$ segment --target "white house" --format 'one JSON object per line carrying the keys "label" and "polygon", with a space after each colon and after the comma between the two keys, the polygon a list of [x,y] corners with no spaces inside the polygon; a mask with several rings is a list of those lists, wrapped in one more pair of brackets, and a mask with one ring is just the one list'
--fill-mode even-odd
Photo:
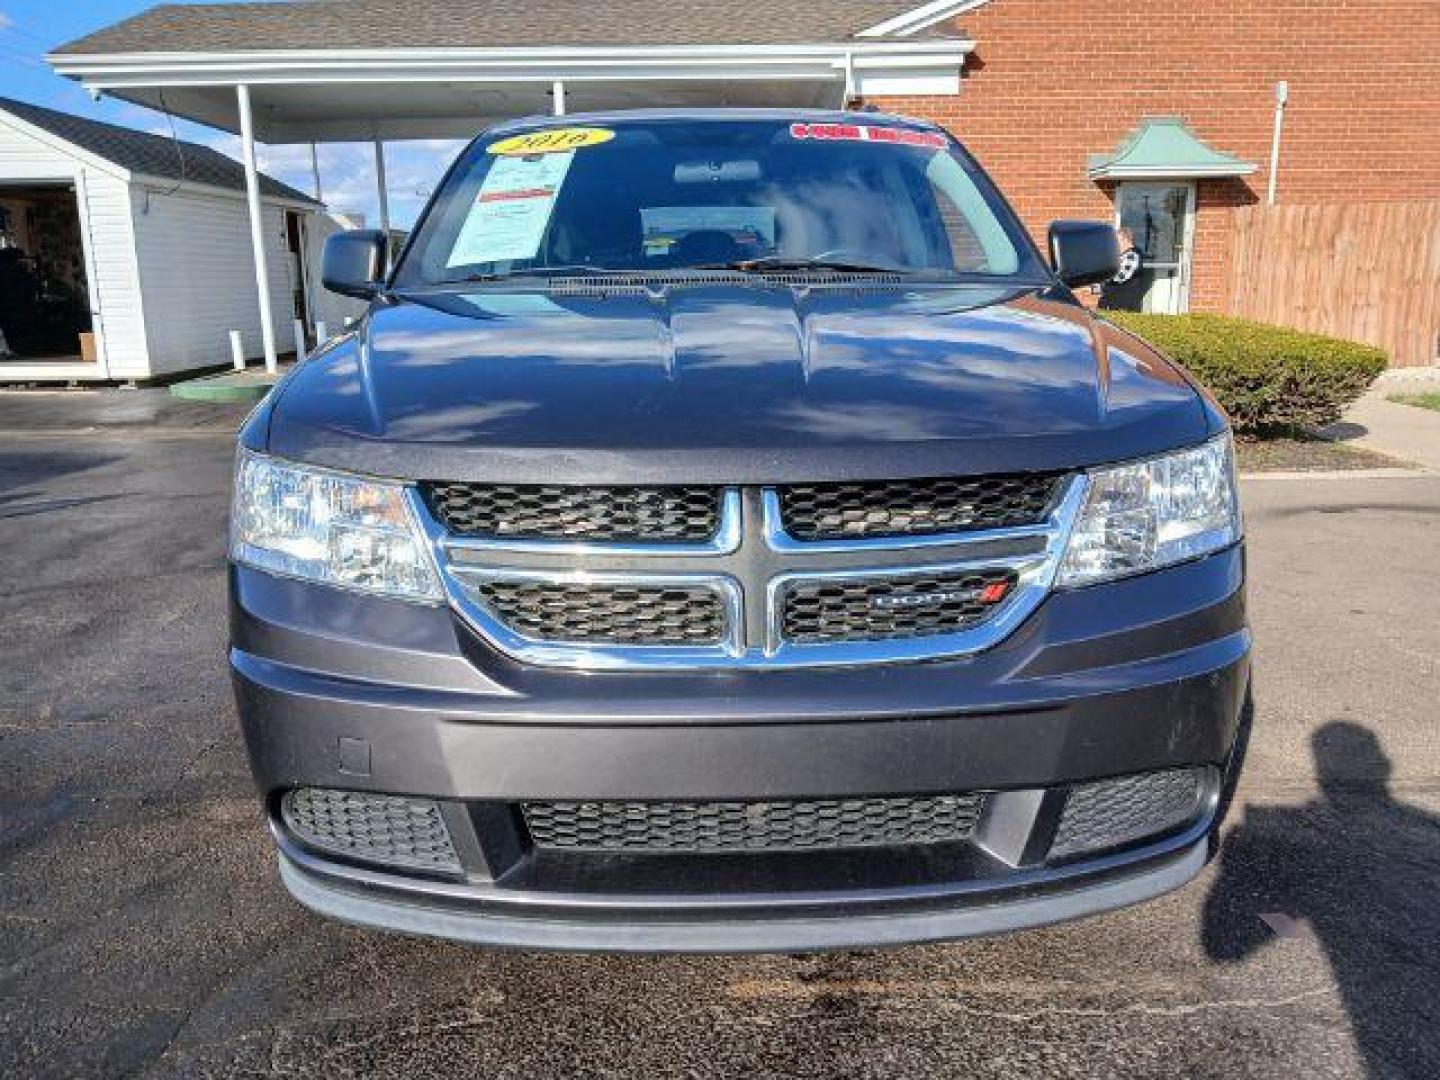
{"label": "white house", "polygon": [[[243,165],[213,149],[0,98],[0,382],[144,380],[230,363],[229,330],[240,330],[248,358],[264,356]],[[272,309],[283,334],[282,349],[290,347],[290,316],[304,320],[309,334],[318,321],[336,327],[357,308],[319,286],[320,251],[326,237],[341,228],[314,199],[268,177],[260,177],[262,231]]]}

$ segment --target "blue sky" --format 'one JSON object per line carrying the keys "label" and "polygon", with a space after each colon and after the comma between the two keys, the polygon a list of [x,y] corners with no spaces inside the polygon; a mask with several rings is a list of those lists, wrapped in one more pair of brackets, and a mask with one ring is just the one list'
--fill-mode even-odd
{"label": "blue sky", "polygon": [[[0,0],[0,96],[15,98],[85,116],[153,132],[169,133],[166,118],[160,113],[108,99],[96,103],[73,81],[54,75],[42,57],[55,47],[153,6],[160,0]],[[403,228],[410,225],[446,166],[463,144],[445,141],[387,143],[387,155],[392,223]],[[319,150],[324,198],[333,209],[361,211],[373,224],[378,218],[373,169],[373,151],[368,144],[323,144]],[[304,191],[314,192],[308,146],[260,147],[260,168]],[[238,158],[238,138],[212,129],[177,120],[179,137],[207,144]]]}

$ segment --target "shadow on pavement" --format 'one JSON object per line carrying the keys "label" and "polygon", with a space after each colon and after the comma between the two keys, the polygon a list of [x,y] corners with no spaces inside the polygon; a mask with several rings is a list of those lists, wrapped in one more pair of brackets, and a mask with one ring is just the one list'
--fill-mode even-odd
{"label": "shadow on pavement", "polygon": [[1207,955],[1219,961],[1241,961],[1280,936],[1312,934],[1330,963],[1369,1076],[1377,1078],[1440,1076],[1440,817],[1395,799],[1388,788],[1392,765],[1375,734],[1355,723],[1333,722],[1316,731],[1312,743],[1321,796],[1296,807],[1250,805],[1225,841],[1214,886],[1206,901],[1203,940]]}

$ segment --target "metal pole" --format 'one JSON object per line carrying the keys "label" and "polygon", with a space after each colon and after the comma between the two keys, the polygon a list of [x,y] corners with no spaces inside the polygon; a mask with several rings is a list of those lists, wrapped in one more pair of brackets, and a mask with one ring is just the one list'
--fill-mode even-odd
{"label": "metal pole", "polygon": [[233,366],[236,371],[244,371],[246,367],[246,359],[240,330],[230,330],[229,335]]}
{"label": "metal pole", "polygon": [[256,161],[252,112],[248,85],[241,84],[236,87],[239,113],[256,284],[258,293],[262,337],[266,370],[272,374],[278,371],[278,359],[273,327],[265,246],[261,199]]}
{"label": "metal pole", "polygon": [[1276,201],[1280,152],[1285,110],[1288,100],[1288,83],[1282,80],[1276,84],[1275,96],[1276,100],[1272,141],[1267,188],[1267,205],[1275,205]]}
{"label": "metal pole", "polygon": [[316,321],[316,329],[317,347],[329,339],[329,333],[327,325],[324,321]]}
{"label": "metal pole", "polygon": [[307,354],[307,350],[305,330],[305,324],[303,320],[296,317],[293,321],[293,331],[296,362],[304,360]]}
{"label": "metal pole", "polygon": [[558,116],[562,116],[566,113],[565,90],[565,83],[561,80],[554,80],[552,86],[553,110],[554,115]]}
{"label": "metal pole", "polygon": [[310,145],[311,162],[316,202],[324,203],[320,170],[318,159],[318,151],[317,146],[313,141]]}
{"label": "metal pole", "polygon": [[390,229],[387,176],[386,171],[384,144],[380,138],[376,137],[374,143],[375,163],[379,204],[380,228],[388,236]]}

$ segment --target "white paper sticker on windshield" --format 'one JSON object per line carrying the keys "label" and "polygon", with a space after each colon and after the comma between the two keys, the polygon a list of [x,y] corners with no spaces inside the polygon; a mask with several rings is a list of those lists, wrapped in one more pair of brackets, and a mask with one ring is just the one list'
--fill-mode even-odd
{"label": "white paper sticker on windshield", "polygon": [[499,156],[495,158],[446,263],[450,267],[535,258],[574,155],[574,151],[525,157]]}

